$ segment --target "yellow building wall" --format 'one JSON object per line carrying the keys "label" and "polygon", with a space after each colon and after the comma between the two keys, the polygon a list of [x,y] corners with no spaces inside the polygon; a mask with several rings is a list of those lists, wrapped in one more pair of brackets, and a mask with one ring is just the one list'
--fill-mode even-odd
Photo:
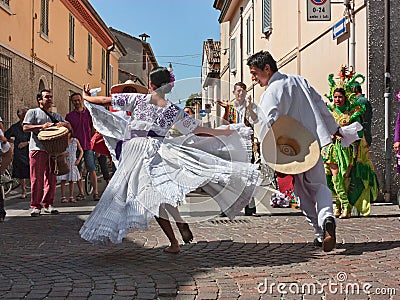
{"label": "yellow building wall", "polygon": [[0,7],[0,42],[5,45],[18,50],[22,55],[30,56],[31,50],[31,38],[32,34],[31,30],[32,18],[32,1],[27,0],[25,1],[10,1],[10,12],[8,12],[4,9]]}
{"label": "yellow building wall", "polygon": [[[22,55],[27,59],[31,59],[32,49],[38,63],[49,71],[53,68],[54,73],[69,81],[79,87],[84,83],[89,83],[93,86],[102,88],[102,93],[105,93],[105,81],[101,81],[102,51],[102,46],[96,38],[96,36],[92,36],[92,73],[87,72],[88,42],[88,30],[75,16],[75,52],[73,61],[69,57],[69,18],[70,12],[66,6],[60,1],[49,1],[49,32],[47,38],[40,35],[41,5],[41,0],[25,0],[23,1],[10,1],[10,10],[11,14],[5,10],[0,8],[0,43],[4,45],[11,50]],[[114,71],[111,85],[118,82],[118,55],[114,54],[110,56],[110,63],[113,67]]]}

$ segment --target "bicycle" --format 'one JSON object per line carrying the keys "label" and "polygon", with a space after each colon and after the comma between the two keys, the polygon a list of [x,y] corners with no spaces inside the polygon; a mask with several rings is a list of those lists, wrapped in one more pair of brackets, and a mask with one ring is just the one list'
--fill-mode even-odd
{"label": "bicycle", "polygon": [[[85,185],[85,191],[87,195],[91,195],[93,192],[93,187],[90,180],[90,173],[88,172],[87,171],[84,177]],[[98,156],[97,158],[96,156],[96,167],[95,171],[96,171],[97,180],[99,181],[99,179],[104,177],[101,168],[101,167]],[[109,158],[107,158],[106,164],[110,178],[113,174],[112,165]]]}

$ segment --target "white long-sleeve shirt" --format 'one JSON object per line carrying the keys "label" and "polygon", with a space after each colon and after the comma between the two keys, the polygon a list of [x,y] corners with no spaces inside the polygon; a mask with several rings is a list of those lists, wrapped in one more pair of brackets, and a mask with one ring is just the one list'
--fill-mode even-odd
{"label": "white long-sleeve shirt", "polygon": [[302,76],[283,74],[279,72],[275,72],[271,77],[265,91],[261,96],[259,107],[260,107],[259,115],[262,139],[268,131],[270,127],[280,116],[287,115],[295,119],[305,126],[314,136],[319,143],[320,147],[324,146],[332,142],[331,135],[335,133],[339,126],[335,121],[322,98],[308,82]]}

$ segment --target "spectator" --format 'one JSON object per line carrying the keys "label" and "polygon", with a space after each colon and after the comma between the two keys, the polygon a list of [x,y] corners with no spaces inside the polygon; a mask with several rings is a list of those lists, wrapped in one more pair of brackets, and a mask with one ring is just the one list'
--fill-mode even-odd
{"label": "spectator", "polygon": [[37,96],[38,108],[28,110],[23,121],[23,130],[26,132],[31,132],[31,136],[29,144],[30,171],[31,189],[31,216],[34,217],[40,216],[42,208],[45,213],[56,214],[60,213],[54,207],[54,200],[56,188],[56,176],[52,171],[51,165],[54,163],[49,156],[41,142],[38,138],[38,134],[40,130],[44,130],[54,125],[58,127],[64,126],[71,131],[71,125],[64,120],[60,114],[51,112],[53,104],[53,96],[51,90],[43,89]]}
{"label": "spectator", "polygon": [[20,198],[24,200],[27,196],[26,191],[26,179],[30,179],[29,150],[29,142],[31,134],[23,131],[23,121],[27,112],[29,108],[27,107],[21,107],[17,109],[17,114],[19,121],[11,126],[5,133],[5,137],[12,143],[14,144],[14,152],[12,164],[12,177],[18,179],[21,185],[21,193]]}
{"label": "spectator", "polygon": [[[57,180],[61,180],[61,202],[65,203],[71,202],[74,203],[78,201],[74,198],[74,183],[80,179],[80,175],[79,171],[77,167],[79,164],[83,156],[83,150],[78,140],[72,136],[71,130],[68,134],[68,146],[65,153],[70,171],[68,174],[57,176]],[[68,180],[69,182],[69,197],[68,200],[65,196],[65,187]]]}
{"label": "spectator", "polygon": [[13,152],[7,139],[4,135],[4,126],[2,118],[0,116],[0,142],[1,142],[0,146],[0,150],[2,157],[2,163],[0,167],[0,182],[8,181],[9,179],[3,176],[5,172],[5,171],[11,162],[13,154]]}
{"label": "spectator", "polygon": [[[7,180],[8,182],[8,179],[3,176],[6,169],[10,163],[12,158],[12,149],[7,139],[3,134],[3,130],[1,129],[0,130],[0,152],[1,152],[3,156],[2,161],[0,168],[0,184],[2,184]],[[6,212],[4,206],[4,198],[5,198],[3,186],[0,186],[0,222],[4,221],[6,214]],[[0,128],[4,128],[3,127],[3,125],[1,117],[0,119]]]}
{"label": "spectator", "polygon": [[187,106],[185,107],[184,108],[184,112],[185,112],[190,116],[194,118],[195,117],[195,113],[192,107]]}
{"label": "spectator", "polygon": [[[79,93],[74,93],[70,96],[70,100],[74,107],[72,111],[66,115],[66,119],[71,125],[75,136],[78,140],[83,150],[83,156],[85,164],[86,170],[90,175],[90,181],[93,187],[93,200],[97,202],[100,198],[98,190],[98,186],[97,179],[95,161],[95,155],[91,148],[90,142],[91,138],[95,131],[93,127],[92,119],[90,114],[88,110],[84,107],[83,102],[82,95]],[[84,195],[82,181],[82,160],[78,166],[81,177],[78,182],[79,194],[75,197],[79,200],[84,199]]]}
{"label": "spectator", "polygon": [[[242,82],[237,82],[234,86],[233,94],[235,98],[235,100],[229,102],[217,101],[219,105],[225,108],[224,117],[223,115],[224,120],[231,124],[243,123],[254,130],[254,126],[258,121],[258,109],[257,104],[253,103],[250,95],[246,98],[247,93],[247,89],[246,85]],[[250,202],[245,208],[245,216],[258,216],[256,213],[256,207],[254,197],[253,197]],[[255,160],[254,153],[253,153],[251,162],[254,163]],[[251,139],[254,143],[254,134]],[[219,215],[224,217],[224,212]]]}
{"label": "spectator", "polygon": [[372,107],[370,102],[365,96],[362,92],[362,88],[360,84],[356,84],[353,89],[353,91],[355,94],[355,100],[359,103],[365,106],[365,112],[361,117],[361,126],[362,124],[364,131],[364,135],[369,148],[370,147],[372,142],[371,126],[373,113],[372,111]]}

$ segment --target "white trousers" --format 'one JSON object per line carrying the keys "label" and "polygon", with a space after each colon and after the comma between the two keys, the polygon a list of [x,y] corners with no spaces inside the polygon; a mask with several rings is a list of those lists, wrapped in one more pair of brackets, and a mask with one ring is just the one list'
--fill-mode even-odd
{"label": "white trousers", "polygon": [[332,191],[327,187],[326,177],[322,160],[323,159],[319,159],[318,163],[312,168],[306,172],[300,174],[294,175],[294,190],[296,195],[300,197],[300,207],[305,215],[310,224],[314,227],[315,234],[321,239],[323,235],[323,224],[325,219],[330,216],[333,216],[333,212]]}

